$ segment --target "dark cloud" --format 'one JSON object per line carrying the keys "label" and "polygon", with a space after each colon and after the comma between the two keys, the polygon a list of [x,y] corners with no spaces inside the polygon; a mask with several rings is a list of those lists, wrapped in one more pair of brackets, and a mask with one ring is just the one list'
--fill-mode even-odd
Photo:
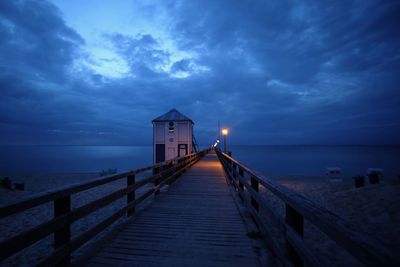
{"label": "dark cloud", "polygon": [[133,144],[151,143],[151,120],[174,106],[195,120],[196,136],[205,145],[217,136],[216,127],[218,119],[231,128],[231,142],[239,144],[400,143],[400,98],[399,83],[400,51],[399,18],[400,4],[396,1],[230,1],[195,1],[165,1],[156,8],[147,3],[144,12],[154,19],[158,15],[153,11],[162,9],[171,19],[168,32],[178,48],[191,56],[176,58],[173,51],[149,31],[132,37],[123,33],[103,33],[104,41],[111,43],[113,48],[128,64],[130,74],[120,78],[108,78],[89,69],[75,70],[74,66],[84,55],[85,40],[63,21],[61,11],[45,1],[1,1],[0,6],[0,85],[1,95],[0,118],[2,143]]}
{"label": "dark cloud", "polygon": [[3,73],[9,73],[14,74],[20,77],[35,79],[41,78],[46,81],[56,81],[63,78],[64,68],[73,62],[76,45],[83,44],[83,39],[73,30],[65,25],[58,10],[52,5],[44,1],[2,1],[0,4],[0,31],[4,34],[0,41],[1,67]]}
{"label": "dark cloud", "polygon": [[3,35],[0,42],[0,87],[1,93],[0,122],[2,126],[2,139],[4,144],[23,143],[42,143],[53,142],[58,138],[52,138],[51,130],[68,128],[72,131],[80,131],[70,124],[77,122],[85,122],[92,118],[93,111],[86,105],[90,100],[82,98],[73,88],[68,88],[71,79],[69,75],[75,56],[79,51],[79,47],[84,44],[83,39],[72,29],[66,26],[61,17],[58,9],[45,1],[1,1],[0,6],[0,31],[7,34]]}

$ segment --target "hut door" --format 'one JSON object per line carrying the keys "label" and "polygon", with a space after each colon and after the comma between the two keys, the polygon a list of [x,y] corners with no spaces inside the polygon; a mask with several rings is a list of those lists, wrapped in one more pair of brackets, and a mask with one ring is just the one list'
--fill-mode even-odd
{"label": "hut door", "polygon": [[184,156],[188,154],[188,145],[186,144],[179,144],[178,147],[178,157],[180,157]]}
{"label": "hut door", "polygon": [[165,144],[156,144],[156,163],[162,162],[165,161]]}

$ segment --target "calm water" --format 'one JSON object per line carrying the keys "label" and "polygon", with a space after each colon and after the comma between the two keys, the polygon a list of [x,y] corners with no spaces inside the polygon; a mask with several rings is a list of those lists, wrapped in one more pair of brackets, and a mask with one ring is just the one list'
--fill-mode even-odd
{"label": "calm water", "polygon": [[326,167],[341,167],[343,176],[365,175],[367,168],[379,168],[384,169],[384,176],[400,175],[400,146],[235,146],[230,147],[230,148],[233,157],[265,175],[303,175],[318,176],[325,175],[325,171]]}
{"label": "calm water", "polygon": [[32,173],[38,173],[81,172],[97,172],[111,168],[116,168],[120,171],[130,170],[152,164],[152,146],[0,146],[0,171],[5,172]]}
{"label": "calm water", "polygon": [[[367,168],[375,167],[384,169],[385,175],[400,175],[400,146],[233,146],[229,148],[237,159],[256,170],[266,175],[306,175],[317,176],[324,175],[326,167],[341,167],[344,176],[351,176],[359,174],[365,174]],[[152,146],[0,146],[0,172],[27,172],[36,173],[59,172],[97,172],[111,168],[117,168],[119,172],[152,164]]]}

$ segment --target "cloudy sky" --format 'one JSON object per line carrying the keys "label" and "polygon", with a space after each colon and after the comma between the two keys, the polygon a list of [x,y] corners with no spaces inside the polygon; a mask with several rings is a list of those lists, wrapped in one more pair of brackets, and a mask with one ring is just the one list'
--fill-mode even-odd
{"label": "cloudy sky", "polygon": [[151,120],[172,108],[176,108],[195,121],[195,134],[202,144],[211,143],[217,137],[217,121],[230,128],[230,144],[400,144],[400,2],[387,0],[327,1],[294,0],[290,1],[176,0],[145,1],[125,0],[114,1],[88,0],[17,1],[0,1],[0,144],[35,144],[102,145],[151,144],[152,132]]}

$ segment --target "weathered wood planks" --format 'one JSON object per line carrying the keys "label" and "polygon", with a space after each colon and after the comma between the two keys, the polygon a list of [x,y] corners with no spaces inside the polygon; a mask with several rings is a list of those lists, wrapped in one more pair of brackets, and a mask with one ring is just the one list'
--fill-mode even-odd
{"label": "weathered wood planks", "polygon": [[148,208],[117,234],[112,242],[102,247],[99,252],[86,263],[90,266],[112,265],[117,266],[259,266],[258,258],[253,248],[251,240],[246,234],[246,230],[239,212],[233,201],[229,191],[221,164],[215,154],[209,154],[197,163],[178,180],[173,186],[169,187],[167,192],[162,192]]}

